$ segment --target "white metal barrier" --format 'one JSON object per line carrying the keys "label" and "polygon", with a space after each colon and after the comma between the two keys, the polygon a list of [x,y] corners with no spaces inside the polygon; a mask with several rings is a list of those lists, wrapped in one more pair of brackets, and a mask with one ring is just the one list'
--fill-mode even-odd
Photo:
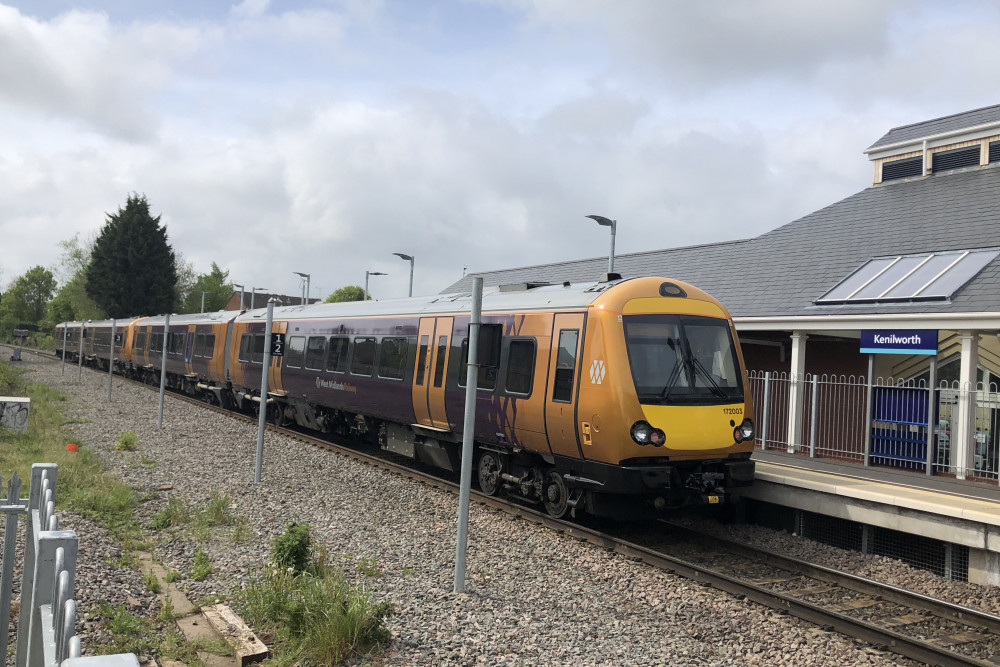
{"label": "white metal barrier", "polygon": [[5,515],[2,569],[0,573],[0,619],[5,619],[0,637],[4,656],[9,642],[9,625],[18,520],[21,515],[26,515],[26,531],[23,552],[21,596],[17,628],[16,667],[138,667],[139,663],[134,653],[81,658],[82,645],[75,633],[76,605],[73,595],[78,548],[76,532],[59,530],[55,507],[57,468],[56,464],[34,464],[32,468],[28,500],[20,499],[20,480],[16,474],[9,480],[6,500],[0,501],[0,509]]}

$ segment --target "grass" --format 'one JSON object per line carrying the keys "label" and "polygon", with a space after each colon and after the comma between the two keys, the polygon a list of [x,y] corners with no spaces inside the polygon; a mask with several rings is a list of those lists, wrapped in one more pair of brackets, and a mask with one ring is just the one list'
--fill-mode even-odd
{"label": "grass", "polygon": [[199,639],[192,641],[187,640],[172,621],[172,616],[161,615],[159,619],[151,619],[133,614],[123,605],[115,607],[102,603],[95,615],[105,621],[109,636],[109,642],[100,648],[105,654],[126,653],[134,653],[141,656],[155,656],[177,661],[193,667],[201,667],[206,663],[198,656],[199,652],[211,653],[217,655],[232,655],[232,650],[224,640]]}
{"label": "grass", "polygon": [[138,434],[134,431],[122,431],[114,444],[114,449],[117,451],[136,451],[138,448]]}
{"label": "grass", "polygon": [[149,590],[155,594],[159,594],[162,590],[161,582],[160,581],[152,570],[149,570],[143,577],[144,582]]}
{"label": "grass", "polygon": [[357,567],[358,571],[370,577],[379,577],[383,576],[383,573],[376,563],[374,557],[362,557],[358,560]]}
{"label": "grass", "polygon": [[[237,608],[247,622],[261,634],[273,635],[275,640],[269,665],[307,664],[312,665],[334,665],[353,657],[361,657],[389,640],[390,635],[383,621],[394,612],[387,603],[374,603],[363,589],[349,585],[341,571],[327,565],[325,552],[314,558],[312,554],[308,526],[293,521],[272,544],[272,565],[260,578],[252,580],[236,601]],[[303,551],[306,555],[304,568],[296,569]]]}
{"label": "grass", "polygon": [[212,565],[208,556],[204,551],[199,549],[195,554],[191,568],[189,572],[190,576],[196,581],[202,581],[208,577],[213,571]]}

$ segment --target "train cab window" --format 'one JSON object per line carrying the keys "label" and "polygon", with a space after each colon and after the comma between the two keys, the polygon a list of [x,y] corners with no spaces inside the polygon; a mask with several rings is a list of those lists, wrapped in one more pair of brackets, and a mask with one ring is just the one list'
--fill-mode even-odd
{"label": "train cab window", "polygon": [[448,336],[444,335],[439,337],[437,348],[435,367],[434,382],[434,387],[441,387],[443,382],[446,358],[448,346]]}
{"label": "train cab window", "polygon": [[421,386],[424,384],[425,370],[427,359],[429,337],[426,335],[422,335],[420,339],[415,384]]}
{"label": "train cab window", "polygon": [[[480,366],[478,376],[477,385],[477,389],[482,390],[494,390],[496,386],[497,369],[493,367],[488,367]],[[461,362],[458,380],[458,384],[461,388],[467,386],[468,361],[469,351],[469,339],[465,338],[462,342],[461,347]]]}
{"label": "train cab window", "polygon": [[287,345],[285,351],[283,364],[287,367],[296,368],[302,368],[305,357],[305,336],[292,336],[287,339]]}
{"label": "train cab window", "polygon": [[407,348],[407,339],[403,337],[386,337],[381,340],[378,370],[379,378],[398,379],[403,379]]}
{"label": "train cab window", "polygon": [[327,340],[325,336],[309,336],[308,343],[306,350],[305,365],[306,369],[321,370],[324,366],[324,361],[326,353],[326,348]]}
{"label": "train cab window", "polygon": [[570,402],[572,400],[579,330],[560,330],[552,399],[556,401]]}
{"label": "train cab window", "polygon": [[354,340],[354,350],[351,362],[351,374],[356,375],[372,376],[374,370],[375,360],[377,346],[375,337],[356,337]]}
{"label": "train cab window", "polygon": [[535,355],[535,342],[531,340],[512,340],[509,345],[507,371],[505,382],[505,389],[507,393],[527,395],[531,393]]}
{"label": "train cab window", "polygon": [[326,370],[330,372],[346,373],[348,369],[349,338],[341,336],[335,336],[330,338],[330,350],[327,359]]}

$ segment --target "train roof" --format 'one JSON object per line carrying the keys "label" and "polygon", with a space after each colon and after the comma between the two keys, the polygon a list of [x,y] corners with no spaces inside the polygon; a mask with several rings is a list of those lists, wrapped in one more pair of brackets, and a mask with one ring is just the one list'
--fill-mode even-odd
{"label": "train roof", "polygon": [[[238,311],[216,311],[205,313],[175,314],[170,315],[170,325],[212,324],[221,323],[225,323],[231,321],[238,315]],[[163,326],[165,319],[165,315],[159,315],[142,318],[142,326],[148,325]]]}
{"label": "train roof", "polygon": [[[566,310],[587,308],[600,298],[626,283],[637,286],[644,280],[662,281],[669,280],[662,278],[634,278],[625,280],[617,279],[611,281],[549,284],[529,283],[484,287],[482,309],[484,313],[497,312],[520,312],[538,310]],[[387,300],[315,304],[274,307],[273,318],[281,320],[318,319],[345,317],[423,316],[431,314],[454,315],[471,313],[472,292],[457,292]],[[242,312],[236,321],[258,321],[266,318],[267,308],[261,308]],[[685,286],[693,296],[711,298],[692,287],[678,281],[671,281]]]}

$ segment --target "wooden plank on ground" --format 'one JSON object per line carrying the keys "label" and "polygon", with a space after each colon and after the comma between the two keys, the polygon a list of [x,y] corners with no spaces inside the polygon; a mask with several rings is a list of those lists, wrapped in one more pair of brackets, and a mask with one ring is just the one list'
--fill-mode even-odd
{"label": "wooden plank on ground", "polygon": [[201,611],[213,628],[233,646],[236,658],[242,667],[261,661],[268,656],[268,649],[246,625],[241,618],[226,605],[222,604],[202,607]]}

